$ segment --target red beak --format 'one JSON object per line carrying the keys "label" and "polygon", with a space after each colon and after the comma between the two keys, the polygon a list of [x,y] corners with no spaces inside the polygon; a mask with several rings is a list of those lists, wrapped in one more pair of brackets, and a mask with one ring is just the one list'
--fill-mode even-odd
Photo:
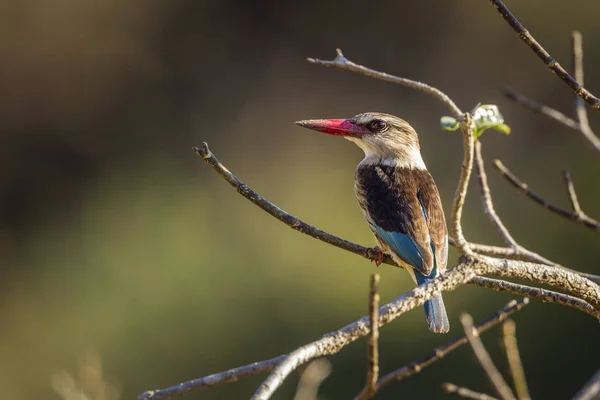
{"label": "red beak", "polygon": [[303,127],[328,134],[340,136],[349,136],[360,137],[365,133],[363,128],[350,119],[325,119],[321,120],[306,120],[294,122],[294,123]]}

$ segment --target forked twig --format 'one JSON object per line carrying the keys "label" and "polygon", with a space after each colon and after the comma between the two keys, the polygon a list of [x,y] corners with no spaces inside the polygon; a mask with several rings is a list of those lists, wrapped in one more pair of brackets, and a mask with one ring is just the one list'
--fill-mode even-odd
{"label": "forked twig", "polygon": [[554,265],[555,263],[525,248],[518,244],[497,214],[494,206],[490,189],[488,184],[481,147],[481,141],[478,140],[475,146],[475,162],[481,193],[482,202],[484,210],[490,221],[497,229],[501,237],[505,243],[512,251],[515,255],[519,255],[521,259],[540,263],[548,265]]}
{"label": "forked twig", "polygon": [[[557,206],[547,201],[541,196],[529,188],[529,186],[516,177],[500,160],[495,160],[494,165],[497,170],[501,173],[504,178],[528,197],[543,207],[563,217],[581,224],[588,228],[596,231],[600,231],[600,223],[588,216],[579,209],[580,212],[574,211],[569,211],[563,208]],[[570,197],[571,203],[578,205],[577,198],[570,195],[572,191],[574,194],[573,184],[567,172],[564,177]]]}
{"label": "forked twig", "polygon": [[[244,366],[186,382],[168,388],[144,392],[138,396],[138,400],[164,400],[181,396],[192,391],[196,391],[222,384],[238,381],[243,378],[271,371],[289,356],[287,354],[269,360],[257,362]],[[408,365],[385,376],[377,381],[377,390],[396,380],[400,380],[417,372],[442,358],[450,352],[467,343],[466,336],[460,336],[447,344],[434,350],[424,357]],[[521,310],[530,300],[525,298],[518,301],[512,300],[502,309],[476,327],[480,334],[504,321],[515,312]],[[357,327],[367,330],[367,316],[347,327]],[[335,332],[325,336],[335,336]],[[383,307],[391,306],[388,304]]]}
{"label": "forked twig", "polygon": [[[446,344],[435,349],[423,357],[407,365],[393,371],[380,378],[377,383],[377,391],[393,382],[399,381],[414,374],[419,372],[433,363],[445,357],[445,356],[463,345],[468,343],[468,339],[464,334],[452,340]],[[513,313],[520,310],[529,303],[529,298],[524,298],[518,301],[512,300],[503,308],[475,327],[478,334],[481,334],[509,318]]]}
{"label": "forked twig", "polygon": [[354,72],[373,78],[415,89],[423,92],[442,102],[449,110],[455,118],[461,117],[463,113],[450,98],[450,97],[440,90],[427,84],[417,81],[392,75],[374,70],[369,68],[355,63],[349,60],[344,55],[339,47],[336,51],[336,56],[334,60],[323,60],[315,58],[307,58],[308,63],[329,67],[334,67]]}

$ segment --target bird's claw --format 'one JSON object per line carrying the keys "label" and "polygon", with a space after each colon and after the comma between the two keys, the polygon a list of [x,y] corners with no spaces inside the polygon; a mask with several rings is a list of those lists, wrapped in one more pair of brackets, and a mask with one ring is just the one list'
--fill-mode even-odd
{"label": "bird's claw", "polygon": [[375,252],[375,259],[371,260],[375,262],[376,266],[378,266],[383,263],[384,259],[384,252],[381,247],[377,246],[371,249],[374,254]]}

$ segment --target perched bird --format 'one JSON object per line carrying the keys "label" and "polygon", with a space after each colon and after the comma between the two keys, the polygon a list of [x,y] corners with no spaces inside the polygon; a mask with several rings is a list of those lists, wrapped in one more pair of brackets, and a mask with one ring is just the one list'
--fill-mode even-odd
{"label": "perched bird", "polygon": [[[332,135],[341,136],[355,143],[364,151],[365,156],[355,171],[355,191],[359,204],[370,227],[381,246],[375,249],[379,252],[378,266],[383,259],[384,250],[389,252],[395,261],[406,269],[417,284],[423,284],[444,273],[447,265],[448,239],[445,218],[438,190],[422,159],[417,133],[406,121],[391,115],[379,113],[364,113],[348,119],[305,120],[296,122],[300,126]],[[423,304],[430,331],[444,333],[449,331],[449,322],[441,294]]]}

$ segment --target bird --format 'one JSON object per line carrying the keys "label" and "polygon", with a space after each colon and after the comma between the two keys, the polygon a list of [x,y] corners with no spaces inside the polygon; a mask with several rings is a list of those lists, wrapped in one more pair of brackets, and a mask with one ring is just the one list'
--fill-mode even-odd
{"label": "bird", "polygon": [[[319,119],[296,121],[299,126],[331,135],[340,136],[355,143],[364,153],[364,157],[357,166],[354,177],[354,189],[360,208],[380,246],[375,247],[377,266],[383,261],[384,252],[388,252],[396,263],[405,268],[418,286],[430,281],[445,273],[448,256],[448,235],[442,203],[435,181],[428,171],[421,155],[418,136],[414,128],[406,121],[393,115],[369,111],[347,119]],[[429,330],[436,333],[448,333],[449,322],[442,296],[438,295],[424,303],[425,315]]]}

